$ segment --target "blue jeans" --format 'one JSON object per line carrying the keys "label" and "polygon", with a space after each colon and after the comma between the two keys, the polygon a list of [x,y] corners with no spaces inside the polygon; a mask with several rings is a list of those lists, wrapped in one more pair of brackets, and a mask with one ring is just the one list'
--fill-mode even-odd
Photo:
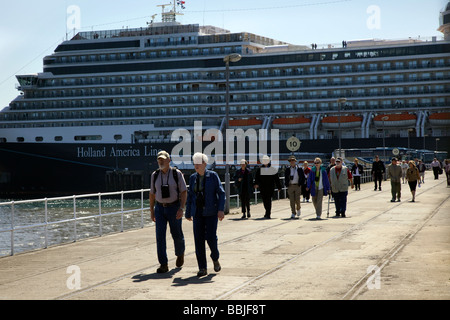
{"label": "blue jeans", "polygon": [[213,261],[217,261],[219,259],[218,242],[217,233],[218,219],[217,215],[213,216],[204,216],[197,214],[196,215],[193,220],[194,235],[195,241],[196,255],[199,269],[207,269],[207,265],[206,250],[205,241],[207,242],[211,252],[210,258],[211,257]]}
{"label": "blue jeans", "polygon": [[175,253],[176,256],[180,256],[184,254],[185,250],[185,243],[184,236],[182,230],[182,220],[177,220],[176,217],[179,206],[174,205],[169,207],[163,207],[162,205],[156,204],[155,208],[156,228],[157,250],[158,259],[160,264],[164,265],[168,264],[168,260],[166,250],[166,237],[167,223],[169,223],[170,230],[172,237],[174,241]]}
{"label": "blue jeans", "polygon": [[347,191],[345,192],[341,192],[333,193],[336,209],[336,215],[345,214],[347,205],[347,197],[348,193]]}

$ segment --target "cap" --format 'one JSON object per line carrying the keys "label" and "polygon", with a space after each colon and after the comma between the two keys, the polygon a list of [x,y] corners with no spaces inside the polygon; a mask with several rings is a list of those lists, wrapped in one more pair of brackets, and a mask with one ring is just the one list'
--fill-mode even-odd
{"label": "cap", "polygon": [[160,151],[157,156],[157,159],[161,159],[159,158],[166,159],[170,159],[170,156],[168,152],[164,151]]}
{"label": "cap", "polygon": [[341,157],[337,157],[339,158],[336,158],[336,162],[342,162],[342,158]]}
{"label": "cap", "polygon": [[398,158],[394,157],[393,156],[392,161],[397,161],[397,159]]}
{"label": "cap", "polygon": [[247,165],[248,164],[246,160],[244,159],[243,158],[240,162],[241,166],[243,164]]}
{"label": "cap", "polygon": [[293,155],[291,155],[288,159],[288,161],[295,160],[293,161],[297,161],[296,157]]}

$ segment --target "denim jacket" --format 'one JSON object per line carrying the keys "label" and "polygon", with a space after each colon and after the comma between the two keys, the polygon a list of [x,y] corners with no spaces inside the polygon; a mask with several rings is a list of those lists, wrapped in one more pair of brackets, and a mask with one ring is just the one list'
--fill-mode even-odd
{"label": "denim jacket", "polygon": [[[213,171],[205,170],[205,187],[204,189],[205,205],[203,212],[203,216],[212,216],[217,215],[219,211],[224,211],[225,201],[225,192],[223,188],[219,177],[217,173]],[[189,189],[187,197],[186,210],[185,217],[188,218],[195,217],[197,209],[196,204],[196,185],[197,181],[198,173],[191,174],[189,181]]]}

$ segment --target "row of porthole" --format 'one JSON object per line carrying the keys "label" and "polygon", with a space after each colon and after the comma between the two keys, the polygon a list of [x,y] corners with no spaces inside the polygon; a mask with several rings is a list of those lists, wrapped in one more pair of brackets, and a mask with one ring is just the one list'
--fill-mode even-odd
{"label": "row of porthole", "polygon": [[[75,136],[74,139],[76,141],[98,141],[103,139],[104,138],[100,135],[88,135],[84,136]],[[54,140],[55,142],[59,142],[63,141],[63,137],[61,136],[55,136]],[[17,142],[21,143],[25,142],[25,138],[23,137],[17,137],[16,140]],[[45,138],[38,136],[40,137],[35,137],[35,141],[38,142],[43,142]],[[114,138],[116,140],[122,140],[122,135],[115,135]],[[0,143],[6,143],[8,139],[1,137],[0,139]]]}

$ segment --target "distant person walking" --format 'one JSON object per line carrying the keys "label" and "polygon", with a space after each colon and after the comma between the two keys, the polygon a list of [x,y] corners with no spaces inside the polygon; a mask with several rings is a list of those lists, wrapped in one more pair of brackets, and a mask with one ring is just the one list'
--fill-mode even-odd
{"label": "distant person walking", "polygon": [[302,186],[302,190],[303,202],[309,202],[310,198],[310,191],[308,190],[307,189],[306,183],[311,170],[307,161],[304,161],[303,166],[303,170],[305,178],[305,181],[303,185]]}
{"label": "distant person walking", "polygon": [[354,187],[351,171],[343,164],[342,158],[336,158],[336,166],[330,170],[330,179],[331,189],[334,195],[335,204],[336,210],[336,217],[341,217],[345,218],[346,216],[348,190],[349,182],[350,182],[352,190]]}
{"label": "distant person walking", "polygon": [[420,179],[421,177],[421,182],[424,183],[424,179],[426,168],[426,167],[422,160],[419,160],[418,163],[417,167],[419,171]]}
{"label": "distant person walking", "polygon": [[387,173],[388,171],[388,177],[390,178],[391,182],[391,191],[392,197],[391,202],[395,202],[397,197],[397,201],[400,202],[401,194],[401,185],[402,171],[401,167],[397,164],[397,158],[392,158],[392,162],[388,167]]}
{"label": "distant person walking", "polygon": [[408,166],[409,166],[407,170],[406,177],[407,181],[409,185],[412,196],[412,198],[411,202],[415,202],[415,196],[416,192],[417,184],[419,184],[419,188],[421,183],[420,180],[420,176],[418,168],[416,166],[414,161],[409,161]]}
{"label": "distant person walking", "polygon": [[151,177],[150,206],[151,220],[155,222],[156,230],[156,234],[157,254],[160,265],[156,273],[165,273],[169,271],[168,266],[168,260],[166,250],[166,236],[167,224],[169,224],[171,234],[174,242],[177,267],[181,267],[184,263],[185,243],[184,236],[182,230],[182,219],[187,197],[187,187],[183,175],[179,170],[170,167],[170,156],[165,150],[158,153],[157,158],[159,169],[154,172]]}
{"label": "distant person walking", "polygon": [[444,170],[445,170],[447,181],[447,187],[450,187],[450,159],[446,159],[445,162]]}
{"label": "distant person walking", "polygon": [[281,190],[281,185],[277,170],[270,165],[270,159],[268,156],[264,156],[262,160],[262,166],[256,170],[255,177],[255,189],[259,189],[263,202],[265,210],[264,218],[269,219],[271,218],[272,199],[275,188],[277,191]]}
{"label": "distant person walking", "polygon": [[371,171],[374,181],[374,191],[378,191],[377,190],[381,191],[381,187],[383,176],[384,175],[386,170],[384,164],[380,159],[378,155],[375,155],[375,160],[372,165],[372,171]]}
{"label": "distant person walking", "polygon": [[308,177],[307,184],[307,188],[311,193],[313,205],[314,205],[316,214],[316,219],[321,220],[322,210],[323,197],[328,195],[330,191],[330,184],[328,179],[328,175],[325,168],[321,166],[323,161],[319,158],[314,159],[314,164]]}
{"label": "distant person walking", "polygon": [[402,170],[402,182],[403,184],[407,182],[406,175],[407,171],[409,167],[409,165],[406,160],[403,160],[400,166],[401,166]]}
{"label": "distant person walking", "polygon": [[362,190],[360,189],[361,181],[361,177],[364,172],[364,169],[362,165],[360,163],[359,165],[358,159],[354,158],[354,163],[351,170],[351,173],[353,177],[354,187],[355,185],[355,191],[358,190]]}
{"label": "distant person walking", "polygon": [[294,155],[288,158],[290,165],[285,171],[285,184],[288,189],[288,196],[290,201],[291,213],[291,219],[294,219],[297,215],[297,219],[301,214],[301,204],[300,200],[301,194],[301,187],[304,183],[305,178],[304,174],[303,169],[297,166],[297,161]]}
{"label": "distant person walking", "polygon": [[218,221],[224,220],[225,193],[218,175],[216,172],[207,170],[208,157],[200,152],[193,155],[193,160],[196,173],[192,174],[189,181],[189,189],[186,206],[186,219],[193,222],[195,249],[199,270],[196,276],[201,277],[207,275],[207,263],[205,242],[207,242],[211,252],[210,256],[213,262],[215,272],[219,272],[221,268],[219,261],[220,253],[219,255],[217,233]]}
{"label": "distant person walking", "polygon": [[439,179],[439,174],[442,169],[441,166],[440,162],[436,159],[438,158],[434,158],[434,159],[431,164],[431,167],[433,171],[435,181]]}
{"label": "distant person walking", "polygon": [[235,184],[235,188],[236,186],[241,201],[242,219],[249,218],[251,217],[250,210],[250,199],[253,193],[253,177],[251,172],[248,168],[248,162],[243,159],[240,163],[241,169],[236,170],[234,178]]}

